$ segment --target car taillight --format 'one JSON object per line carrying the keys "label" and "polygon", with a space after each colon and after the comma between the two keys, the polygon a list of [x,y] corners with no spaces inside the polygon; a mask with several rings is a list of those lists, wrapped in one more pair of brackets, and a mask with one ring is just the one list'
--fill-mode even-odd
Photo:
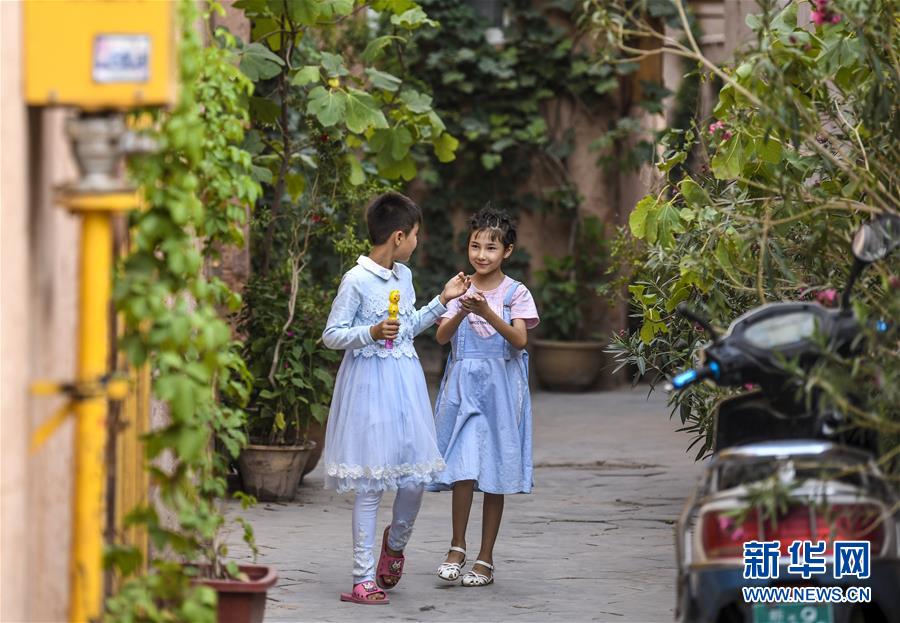
{"label": "car taillight", "polygon": [[789,546],[795,541],[827,541],[826,554],[831,554],[833,541],[870,541],[871,556],[876,556],[882,551],[886,533],[883,518],[879,507],[869,504],[835,504],[813,510],[807,506],[795,506],[775,520],[770,519],[760,522],[757,509],[751,510],[739,521],[727,514],[732,510],[709,510],[703,513],[701,520],[701,542],[706,559],[743,558],[743,544],[750,541],[779,541],[782,554],[787,556]]}

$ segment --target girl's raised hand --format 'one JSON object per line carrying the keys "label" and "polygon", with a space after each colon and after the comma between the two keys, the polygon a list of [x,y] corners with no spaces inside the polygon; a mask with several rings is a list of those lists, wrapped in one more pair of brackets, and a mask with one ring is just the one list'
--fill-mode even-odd
{"label": "girl's raised hand", "polygon": [[463,295],[468,289],[470,285],[470,278],[462,272],[460,272],[448,281],[445,285],[441,296],[442,302],[444,305],[448,301]]}

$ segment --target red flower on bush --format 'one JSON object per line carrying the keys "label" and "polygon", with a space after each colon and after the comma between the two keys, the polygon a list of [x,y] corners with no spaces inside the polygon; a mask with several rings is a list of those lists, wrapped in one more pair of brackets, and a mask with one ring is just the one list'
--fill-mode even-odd
{"label": "red flower on bush", "polygon": [[829,10],[828,5],[828,0],[816,0],[816,10],[811,11],[811,19],[818,27],[828,23],[837,24],[841,21],[841,15],[840,15]]}
{"label": "red flower on bush", "polygon": [[832,306],[836,303],[838,298],[838,294],[837,290],[833,288],[828,288],[830,289],[823,290],[817,293],[816,297],[817,301],[823,305],[828,306]]}

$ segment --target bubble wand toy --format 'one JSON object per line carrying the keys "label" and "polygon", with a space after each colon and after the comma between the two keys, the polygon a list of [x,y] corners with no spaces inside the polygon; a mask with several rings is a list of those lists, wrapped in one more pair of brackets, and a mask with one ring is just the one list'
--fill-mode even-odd
{"label": "bubble wand toy", "polygon": [[[389,295],[388,314],[388,320],[398,320],[399,314],[400,290],[391,290]],[[385,342],[385,346],[388,350],[393,348],[393,340],[388,338]]]}

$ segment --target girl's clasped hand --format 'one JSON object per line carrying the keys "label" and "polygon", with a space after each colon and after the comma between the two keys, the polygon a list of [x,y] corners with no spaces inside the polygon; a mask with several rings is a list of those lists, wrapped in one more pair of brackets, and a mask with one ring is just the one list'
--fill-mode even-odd
{"label": "girl's clasped hand", "polygon": [[[442,304],[446,304],[445,302],[458,297],[466,292],[471,285],[471,277],[460,272],[446,283],[440,296]],[[377,341],[392,340],[399,338],[400,324],[399,320],[386,318],[380,322],[371,326],[370,333],[373,339]]]}

